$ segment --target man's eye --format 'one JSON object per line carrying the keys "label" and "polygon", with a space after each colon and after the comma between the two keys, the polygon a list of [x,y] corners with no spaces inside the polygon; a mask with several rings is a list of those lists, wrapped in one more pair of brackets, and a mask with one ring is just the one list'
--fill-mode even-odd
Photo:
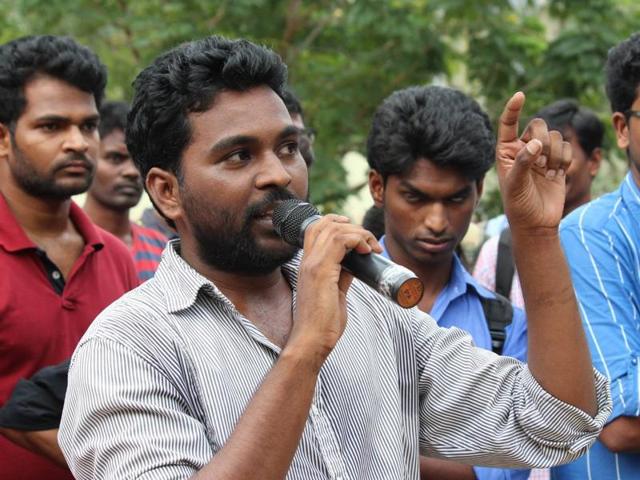
{"label": "man's eye", "polygon": [[456,195],[458,196],[450,197],[449,200],[450,203],[458,204],[463,203],[466,201],[467,197],[467,195]]}
{"label": "man's eye", "polygon": [[82,127],[83,130],[89,132],[93,132],[97,129],[98,125],[96,122],[91,122],[89,123],[85,123]]}
{"label": "man's eye", "polygon": [[232,153],[225,158],[224,161],[233,165],[238,164],[243,164],[248,163],[251,159],[251,153],[247,150],[241,150]]}
{"label": "man's eye", "polygon": [[49,131],[50,132],[58,130],[59,127],[58,124],[54,123],[47,123],[39,125],[39,128],[45,131]]}
{"label": "man's eye", "polygon": [[289,142],[282,146],[280,150],[282,156],[283,155],[287,156],[296,155],[299,151],[299,144],[296,142]]}
{"label": "man's eye", "polygon": [[412,192],[405,192],[403,195],[406,201],[410,202],[411,203],[417,202],[422,198],[419,196]]}

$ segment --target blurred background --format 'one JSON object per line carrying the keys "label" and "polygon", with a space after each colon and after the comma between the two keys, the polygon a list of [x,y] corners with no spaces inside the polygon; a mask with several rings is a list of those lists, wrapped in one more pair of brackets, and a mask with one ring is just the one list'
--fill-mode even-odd
{"label": "blurred background", "polygon": [[[559,98],[573,98],[596,111],[607,125],[606,160],[594,184],[595,196],[614,189],[626,170],[625,160],[615,146],[603,84],[603,67],[608,49],[640,27],[640,0],[516,0],[506,1],[458,0],[143,0],[0,0],[0,43],[27,34],[66,34],[95,50],[109,69],[108,98],[116,100],[131,100],[131,84],[137,73],[161,52],[182,42],[212,34],[246,38],[267,45],[279,53],[289,66],[289,81],[305,108],[305,123],[317,131],[315,143],[316,161],[311,172],[311,197],[326,211],[345,212],[358,222],[371,201],[366,187],[365,142],[374,108],[392,91],[411,85],[432,83],[454,86],[475,97],[495,121],[509,95],[519,89],[527,94],[526,114],[531,114],[541,106]],[[501,207],[494,174],[490,172],[476,220],[480,221],[500,213]]]}

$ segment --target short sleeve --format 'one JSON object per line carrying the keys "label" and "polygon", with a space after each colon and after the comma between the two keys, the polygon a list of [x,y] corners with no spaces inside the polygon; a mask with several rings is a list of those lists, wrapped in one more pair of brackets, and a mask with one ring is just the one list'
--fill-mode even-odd
{"label": "short sleeve", "polygon": [[121,479],[125,478],[156,479],[188,478],[209,462],[213,454],[209,445],[203,424],[190,414],[178,390],[166,376],[133,351],[116,342],[99,338],[92,338],[81,345],[74,355],[69,374],[69,385],[59,435],[59,442],[72,472],[77,479]]}

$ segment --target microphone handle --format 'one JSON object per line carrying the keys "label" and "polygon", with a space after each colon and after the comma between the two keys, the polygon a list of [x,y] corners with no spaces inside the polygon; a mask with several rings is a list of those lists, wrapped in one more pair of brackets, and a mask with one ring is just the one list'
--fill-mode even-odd
{"label": "microphone handle", "polygon": [[345,256],[341,264],[344,269],[382,295],[404,308],[411,308],[418,304],[424,294],[424,287],[420,279],[416,277],[414,273],[404,267],[396,264],[381,255],[373,253],[367,254],[360,254],[354,251],[350,251]]}
{"label": "microphone handle", "polygon": [[[382,295],[404,308],[411,308],[418,304],[424,294],[424,286],[421,280],[412,272],[408,269],[395,263],[379,254],[360,254],[354,251],[350,251],[345,256],[341,264],[343,268]],[[308,226],[323,217],[319,215],[312,215],[302,222],[298,239],[298,246],[303,247],[305,230]]]}

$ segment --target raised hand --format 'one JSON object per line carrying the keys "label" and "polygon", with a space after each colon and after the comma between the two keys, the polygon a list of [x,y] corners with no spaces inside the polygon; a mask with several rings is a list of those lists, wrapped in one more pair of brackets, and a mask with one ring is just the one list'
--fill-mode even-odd
{"label": "raised hand", "polygon": [[518,133],[519,118],[526,98],[522,92],[517,92],[508,101],[500,118],[496,151],[496,162],[500,188],[504,206],[511,228],[533,229],[544,228],[557,228],[562,216],[565,198],[565,173],[569,166],[572,158],[571,144],[564,141],[560,132],[548,130],[546,123],[541,119],[533,119],[527,126],[520,137]]}

